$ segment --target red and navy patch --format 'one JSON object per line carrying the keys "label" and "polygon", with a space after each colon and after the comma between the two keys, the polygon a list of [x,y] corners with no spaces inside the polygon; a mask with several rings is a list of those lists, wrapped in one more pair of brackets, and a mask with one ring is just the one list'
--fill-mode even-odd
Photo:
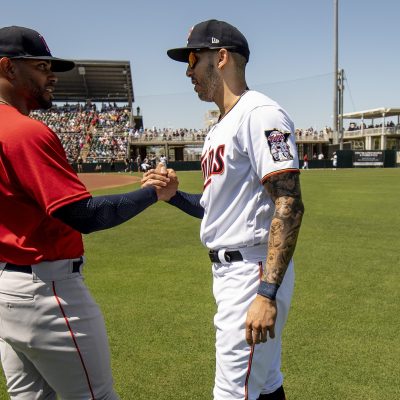
{"label": "red and navy patch", "polygon": [[284,161],[293,160],[293,156],[290,152],[290,147],[287,141],[291,133],[289,132],[283,132],[275,129],[273,130],[268,130],[264,131],[270,150],[272,157],[275,162],[279,162]]}

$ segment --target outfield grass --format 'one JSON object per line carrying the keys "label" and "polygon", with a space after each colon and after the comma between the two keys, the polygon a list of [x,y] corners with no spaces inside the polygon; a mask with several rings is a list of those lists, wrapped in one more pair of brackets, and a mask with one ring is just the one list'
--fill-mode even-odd
{"label": "outfield grass", "polygon": [[[296,283],[293,304],[283,339],[283,367],[288,400],[399,400],[400,346],[399,339],[400,291],[399,287],[400,257],[398,248],[400,241],[400,169],[356,169],[350,170],[310,170],[302,172],[301,181],[306,212],[295,255]],[[211,288],[211,273],[206,251],[199,242],[199,222],[163,202],[151,207],[128,223],[110,230],[85,236],[86,254],[88,261],[85,273],[87,283],[103,311],[108,328],[116,388],[123,400],[211,400],[214,369],[214,333],[212,320],[215,309]],[[183,190],[199,192],[202,186],[200,172],[180,172],[179,176]],[[0,400],[7,398],[3,379],[0,383]],[[124,188],[107,193],[123,192]]]}

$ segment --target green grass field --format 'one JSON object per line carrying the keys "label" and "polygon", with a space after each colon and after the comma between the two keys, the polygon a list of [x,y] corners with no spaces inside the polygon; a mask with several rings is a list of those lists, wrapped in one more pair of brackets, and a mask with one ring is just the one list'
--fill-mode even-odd
{"label": "green grass field", "polygon": [[[293,303],[283,340],[283,369],[288,400],[400,400],[400,291],[399,286],[400,264],[400,169],[355,169],[351,170],[309,170],[300,174],[306,212],[295,255],[296,283]],[[164,203],[155,205],[124,225],[85,237],[87,263],[85,272],[86,282],[103,311],[108,328],[116,389],[124,400],[211,400],[214,370],[214,332],[212,320],[215,309],[212,295],[210,264],[205,250],[199,242],[199,221]],[[182,190],[199,192],[202,185],[200,172],[180,172],[179,176]],[[3,379],[0,383],[0,400],[8,399]],[[111,192],[122,192],[135,187],[126,187]]]}

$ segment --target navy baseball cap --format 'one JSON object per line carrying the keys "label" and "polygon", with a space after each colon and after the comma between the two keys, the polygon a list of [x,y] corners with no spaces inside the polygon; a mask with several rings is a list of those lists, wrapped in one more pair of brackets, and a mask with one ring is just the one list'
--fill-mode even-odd
{"label": "navy baseball cap", "polygon": [[62,72],[70,70],[74,68],[75,62],[54,57],[53,57],[42,35],[36,31],[28,28],[16,26],[6,27],[0,28],[0,58],[3,57],[23,59],[33,59],[50,60],[52,63],[52,70],[56,72]]}
{"label": "navy baseball cap", "polygon": [[226,22],[213,19],[207,21],[201,22],[194,26],[190,31],[186,47],[171,49],[167,51],[168,56],[174,60],[187,63],[190,52],[203,49],[219,49],[224,48],[233,52],[237,52],[245,57],[247,62],[249,59],[250,52],[247,40],[244,36],[238,29]]}

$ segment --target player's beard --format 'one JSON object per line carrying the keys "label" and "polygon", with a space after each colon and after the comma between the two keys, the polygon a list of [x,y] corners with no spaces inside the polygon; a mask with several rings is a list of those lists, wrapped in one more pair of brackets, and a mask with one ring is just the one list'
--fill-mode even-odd
{"label": "player's beard", "polygon": [[30,91],[29,102],[29,107],[31,110],[38,109],[44,109],[46,110],[52,108],[52,101],[53,97],[51,93],[47,92],[44,88],[36,84],[34,80],[30,80],[27,82]]}
{"label": "player's beard", "polygon": [[37,89],[33,94],[39,107],[38,108],[46,110],[51,108],[52,106],[52,95],[48,94],[47,91],[44,95],[42,90]]}
{"label": "player's beard", "polygon": [[222,84],[222,80],[220,76],[219,76],[213,63],[211,61],[207,66],[206,70],[204,74],[201,82],[201,86],[198,91],[198,96],[202,101],[211,102],[215,101],[217,89],[218,90]]}

